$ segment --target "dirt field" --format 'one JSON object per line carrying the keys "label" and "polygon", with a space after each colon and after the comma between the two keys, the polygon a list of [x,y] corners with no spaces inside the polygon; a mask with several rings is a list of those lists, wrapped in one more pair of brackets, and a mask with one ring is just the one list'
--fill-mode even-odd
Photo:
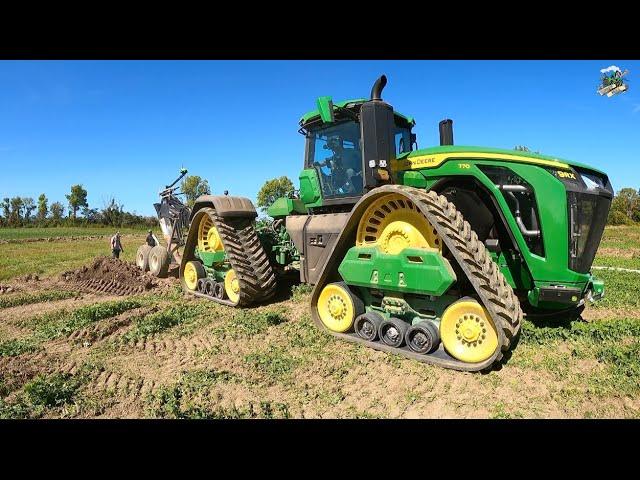
{"label": "dirt field", "polygon": [[[377,418],[532,418],[640,417],[640,273],[598,269],[597,274],[606,280],[607,299],[585,311],[583,320],[550,324],[526,322],[514,355],[501,369],[487,374],[467,374],[433,367],[337,340],[313,327],[308,312],[309,292],[304,288],[283,286],[277,299],[269,305],[241,310],[183,297],[176,280],[160,282],[131,295],[92,293],[79,281],[62,280],[60,273],[90,264],[98,254],[105,253],[105,238],[0,244],[0,418]],[[595,265],[640,269],[640,227],[608,228]],[[124,245],[131,260],[139,239],[131,236]],[[41,257],[49,249],[55,251],[55,262]]]}

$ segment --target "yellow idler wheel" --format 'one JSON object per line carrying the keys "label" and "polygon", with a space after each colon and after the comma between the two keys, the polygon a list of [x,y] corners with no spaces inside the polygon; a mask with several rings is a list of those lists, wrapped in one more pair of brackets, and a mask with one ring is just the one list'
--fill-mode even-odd
{"label": "yellow idler wheel", "polygon": [[498,349],[498,337],[496,328],[487,311],[480,303],[471,299],[462,299],[452,304],[445,310],[440,323],[440,336],[446,351],[455,358],[464,362],[475,363],[488,359]]}
{"label": "yellow idler wheel", "polygon": [[355,317],[364,311],[361,302],[353,297],[344,283],[332,283],[325,286],[319,296],[317,305],[318,313],[321,321],[329,330],[340,333],[346,332],[352,327]]}
{"label": "yellow idler wheel", "polygon": [[233,269],[229,269],[225,275],[224,282],[225,290],[228,297],[231,302],[236,303],[240,300],[240,283],[235,271]]}
{"label": "yellow idler wheel", "polygon": [[204,215],[198,227],[198,250],[204,252],[216,252],[224,250],[223,244],[212,219],[208,215]]}
{"label": "yellow idler wheel", "polygon": [[206,273],[201,263],[196,261],[189,261],[185,266],[183,274],[184,280],[186,285],[189,290],[196,291],[197,289],[198,280],[205,277]]}
{"label": "yellow idler wheel", "polygon": [[377,246],[382,252],[390,254],[397,254],[408,247],[442,251],[442,243],[437,233],[415,204],[405,197],[399,194],[388,194],[378,199],[369,206],[363,215],[359,223],[356,238],[356,246]]}

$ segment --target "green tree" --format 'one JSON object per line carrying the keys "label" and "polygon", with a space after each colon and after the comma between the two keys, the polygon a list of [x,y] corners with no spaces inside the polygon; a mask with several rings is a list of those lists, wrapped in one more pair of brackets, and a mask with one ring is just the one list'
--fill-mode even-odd
{"label": "green tree", "polygon": [[203,179],[200,176],[194,175],[192,176],[185,176],[181,183],[181,190],[186,196],[188,206],[192,207],[195,203],[196,199],[201,195],[208,195],[211,193],[209,185],[207,180]]}
{"label": "green tree", "polygon": [[62,218],[64,214],[64,207],[62,203],[60,202],[56,202],[52,203],[50,208],[52,217],[52,219],[56,221],[60,221]]}
{"label": "green tree", "polygon": [[257,204],[263,212],[277,199],[281,197],[287,197],[294,192],[294,186],[291,180],[285,176],[281,176],[281,177],[268,180],[264,183],[257,195]]}
{"label": "green tree", "polygon": [[123,205],[118,203],[115,198],[111,198],[105,205],[101,212],[101,217],[104,223],[108,225],[121,227],[122,223],[124,211]]}
{"label": "green tree", "polygon": [[2,201],[1,205],[3,213],[3,216],[7,222],[9,221],[11,205],[10,203],[10,199],[5,197]]}
{"label": "green tree", "polygon": [[22,219],[22,215],[23,201],[21,197],[14,197],[10,199],[11,211],[10,216],[9,223],[13,225],[20,225]]}
{"label": "green tree", "polygon": [[38,198],[38,204],[37,217],[38,221],[42,222],[46,219],[48,212],[48,200],[45,194],[43,192]]}
{"label": "green tree", "polygon": [[640,207],[640,199],[637,191],[632,188],[622,188],[615,197],[612,203],[612,209],[623,212],[629,219],[632,219],[636,210]]}
{"label": "green tree", "polygon": [[29,222],[32,212],[36,209],[36,205],[33,198],[29,197],[24,197],[22,198],[24,214],[24,218],[26,222]]}
{"label": "green tree", "polygon": [[88,207],[87,198],[87,191],[80,185],[72,185],[70,194],[66,195],[67,200],[69,205],[69,209],[72,215],[75,221],[77,215],[77,211],[82,207]]}

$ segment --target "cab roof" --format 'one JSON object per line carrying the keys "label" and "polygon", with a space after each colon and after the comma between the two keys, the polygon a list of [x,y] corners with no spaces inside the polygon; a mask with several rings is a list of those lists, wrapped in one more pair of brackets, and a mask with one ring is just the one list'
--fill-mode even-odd
{"label": "cab roof", "polygon": [[[339,102],[334,102],[334,111],[340,108],[347,108],[352,107],[356,105],[360,105],[369,100],[365,98],[360,98],[358,99],[352,99]],[[320,113],[318,109],[311,111],[304,114],[300,119],[299,124],[304,125],[313,120],[320,117]],[[395,115],[403,119],[407,122],[412,126],[416,125],[413,117],[406,116],[394,110]]]}

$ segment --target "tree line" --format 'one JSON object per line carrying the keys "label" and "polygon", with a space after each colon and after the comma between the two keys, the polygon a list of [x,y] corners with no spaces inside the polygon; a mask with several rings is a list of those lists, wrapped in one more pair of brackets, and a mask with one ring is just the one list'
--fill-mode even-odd
{"label": "tree line", "polygon": [[615,195],[612,204],[607,221],[608,225],[632,225],[640,222],[640,191],[633,188],[623,188]]}
{"label": "tree line", "polygon": [[65,195],[67,204],[57,201],[51,203],[44,193],[40,194],[36,202],[32,197],[4,197],[0,202],[0,226],[18,227],[33,226],[47,227],[52,226],[101,225],[116,227],[137,226],[143,225],[151,227],[157,225],[157,218],[145,216],[125,211],[123,206],[114,198],[108,199],[102,208],[91,208],[87,201],[87,191],[82,185],[78,184],[72,186],[69,194]]}

